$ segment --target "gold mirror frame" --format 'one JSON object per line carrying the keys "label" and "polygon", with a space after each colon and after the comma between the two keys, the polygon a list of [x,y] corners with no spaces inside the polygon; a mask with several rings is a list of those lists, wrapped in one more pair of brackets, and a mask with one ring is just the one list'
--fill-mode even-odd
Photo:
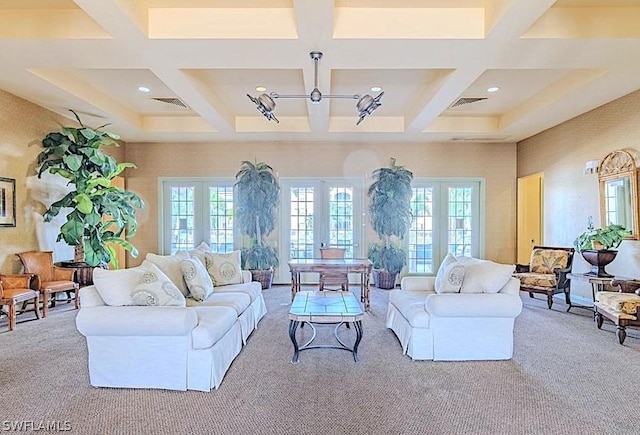
{"label": "gold mirror frame", "polygon": [[603,159],[599,166],[598,171],[600,198],[601,225],[604,229],[608,224],[608,216],[606,191],[607,183],[628,179],[629,181],[629,207],[631,211],[631,225],[624,224],[626,228],[632,231],[632,235],[628,238],[638,240],[640,235],[638,220],[638,181],[636,159],[629,151],[623,150],[618,150],[610,153]]}

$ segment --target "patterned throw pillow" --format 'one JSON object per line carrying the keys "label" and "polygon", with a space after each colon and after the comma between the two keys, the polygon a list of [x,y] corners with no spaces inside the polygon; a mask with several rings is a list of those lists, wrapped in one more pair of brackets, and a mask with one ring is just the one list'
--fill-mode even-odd
{"label": "patterned throw pillow", "polygon": [[133,289],[130,294],[132,300],[134,305],[153,306],[177,306],[186,307],[186,301],[183,294],[167,276],[154,264],[145,260],[142,265],[146,270],[139,282]]}
{"label": "patterned throw pillow", "polygon": [[198,301],[203,301],[213,293],[214,286],[211,278],[204,264],[196,257],[189,259],[183,260],[181,264],[183,275],[190,292],[192,298]]}
{"label": "patterned throw pillow", "polygon": [[242,274],[240,266],[240,251],[238,250],[226,254],[210,253],[206,253],[206,268],[213,281],[215,286],[219,286],[242,283]]}
{"label": "patterned throw pillow", "polygon": [[190,258],[189,254],[185,251],[178,251],[173,255],[160,255],[152,253],[148,253],[146,256],[146,260],[156,265],[174,284],[182,293],[185,297],[189,294],[189,290],[185,281],[184,280],[181,267],[181,261]]}
{"label": "patterned throw pillow", "polygon": [[438,270],[435,280],[435,290],[437,294],[446,293],[458,293],[461,288],[465,274],[465,267],[450,253],[448,253]]}

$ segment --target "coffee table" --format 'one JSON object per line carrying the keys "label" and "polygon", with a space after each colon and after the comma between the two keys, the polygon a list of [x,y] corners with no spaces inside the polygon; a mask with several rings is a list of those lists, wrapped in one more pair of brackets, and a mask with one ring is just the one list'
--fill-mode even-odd
{"label": "coffee table", "polygon": [[[289,335],[294,346],[293,364],[297,364],[299,360],[299,354],[302,350],[324,348],[342,349],[352,352],[355,362],[358,362],[358,347],[363,336],[362,321],[364,313],[359,302],[352,292],[334,291],[301,291],[296,293],[289,312]],[[339,344],[312,344],[316,336],[316,329],[314,324],[337,324],[334,330],[334,335]],[[338,330],[343,323],[348,327],[353,323],[356,334],[356,339],[353,347],[347,346],[338,336]],[[313,333],[311,338],[301,346],[297,343],[296,330],[303,322],[308,324],[312,329]]]}

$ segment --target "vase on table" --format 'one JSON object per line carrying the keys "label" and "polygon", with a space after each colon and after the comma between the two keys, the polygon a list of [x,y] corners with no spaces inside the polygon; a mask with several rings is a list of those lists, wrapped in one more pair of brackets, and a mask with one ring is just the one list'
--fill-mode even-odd
{"label": "vase on table", "polygon": [[615,259],[618,251],[614,250],[603,249],[599,250],[585,250],[581,252],[584,259],[592,266],[591,271],[585,275],[594,276],[601,278],[610,278],[614,276],[605,271],[605,267]]}

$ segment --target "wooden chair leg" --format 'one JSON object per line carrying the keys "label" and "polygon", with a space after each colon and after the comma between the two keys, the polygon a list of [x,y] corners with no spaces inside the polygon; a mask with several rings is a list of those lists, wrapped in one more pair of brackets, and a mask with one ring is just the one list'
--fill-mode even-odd
{"label": "wooden chair leg", "polygon": [[621,345],[623,344],[626,338],[626,328],[625,326],[617,325],[616,328],[616,335]]}
{"label": "wooden chair leg", "polygon": [[548,294],[547,299],[548,308],[551,309],[553,302],[553,295],[549,295]]}
{"label": "wooden chair leg", "polygon": [[50,294],[45,292],[40,295],[43,296],[42,303],[42,308],[43,306],[42,313],[42,317],[45,318],[46,318],[48,314],[48,310],[49,298]]}
{"label": "wooden chair leg", "polygon": [[74,303],[74,307],[76,310],[79,309],[79,288],[78,288],[76,289],[75,290]]}
{"label": "wooden chair leg", "polygon": [[9,324],[9,330],[12,331],[15,329],[16,325],[16,305],[12,303],[13,304],[9,304],[9,310],[8,314],[9,320],[8,318]]}
{"label": "wooden chair leg", "polygon": [[36,295],[35,301],[34,304],[34,308],[36,316],[37,319],[41,319],[40,304],[40,295]]}
{"label": "wooden chair leg", "polygon": [[529,296],[530,298],[534,298],[534,296],[532,292],[529,292]]}

